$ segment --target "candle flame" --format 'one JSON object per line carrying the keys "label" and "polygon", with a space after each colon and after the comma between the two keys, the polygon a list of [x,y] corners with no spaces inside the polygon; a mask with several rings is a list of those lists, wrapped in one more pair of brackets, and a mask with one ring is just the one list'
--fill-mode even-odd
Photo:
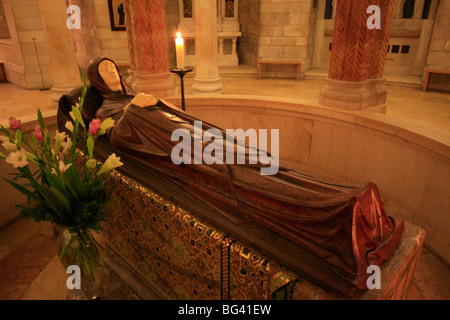
{"label": "candle flame", "polygon": [[181,33],[179,32],[177,32],[177,38],[181,38]]}

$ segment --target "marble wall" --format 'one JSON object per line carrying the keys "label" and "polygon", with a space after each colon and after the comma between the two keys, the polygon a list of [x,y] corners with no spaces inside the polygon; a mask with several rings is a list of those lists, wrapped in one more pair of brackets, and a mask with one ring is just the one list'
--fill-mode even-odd
{"label": "marble wall", "polygon": [[81,29],[72,29],[73,36],[76,47],[78,64],[84,69],[86,69],[91,59],[96,56],[101,55],[111,58],[117,63],[123,65],[129,65],[128,42],[126,32],[121,30],[117,31],[112,31],[111,29],[109,9],[107,0],[95,1],[69,0],[70,5],[79,5],[81,12]]}
{"label": "marble wall", "polygon": [[8,26],[2,2],[0,0],[0,39],[9,39],[10,37]]}
{"label": "marble wall", "polygon": [[[46,38],[40,14],[39,4],[38,0],[21,1],[19,0],[2,0],[5,15],[8,25],[11,38],[0,40],[0,59],[5,65],[5,72],[7,80],[20,86],[29,89],[39,89],[44,87],[48,88],[52,85],[52,81],[49,58],[46,43]],[[32,38],[36,38],[34,43]]]}
{"label": "marble wall", "polygon": [[[310,46],[312,40],[314,36],[314,24],[312,19],[315,15],[317,8],[313,8],[313,4],[311,0],[286,0],[274,2],[267,0],[260,0],[260,30],[258,42],[259,45],[258,56],[262,58],[288,59],[302,60],[301,72],[310,69],[312,57]],[[266,65],[265,75],[269,77],[274,77],[285,78],[295,76],[296,71],[295,66],[285,65]]]}
{"label": "marble wall", "polygon": [[[31,89],[49,88],[53,85],[47,43],[47,36],[44,31],[38,0],[2,0],[5,17],[9,27],[10,39],[0,39],[0,61],[4,63],[7,80],[24,88]],[[72,29],[74,44],[74,50],[76,50],[78,63],[85,69],[93,56],[103,55],[111,58],[121,65],[129,65],[128,43],[126,31],[111,31],[108,3],[107,0],[93,1],[69,0],[67,5],[79,5],[81,12],[81,29]],[[37,56],[32,37],[36,42]],[[69,17],[66,11],[60,13]],[[43,80],[42,82],[39,66],[41,68]]]}
{"label": "marble wall", "polygon": [[237,47],[239,59],[241,64],[248,64],[256,67],[257,65],[259,44],[260,24],[260,0],[240,0],[239,20],[241,23],[241,28],[242,36],[238,40]]}
{"label": "marble wall", "polygon": [[[441,1],[438,10],[429,48],[426,64],[427,67],[447,69],[450,69],[450,1]],[[441,90],[450,91],[450,75],[446,75],[432,74],[430,81],[429,88]]]}

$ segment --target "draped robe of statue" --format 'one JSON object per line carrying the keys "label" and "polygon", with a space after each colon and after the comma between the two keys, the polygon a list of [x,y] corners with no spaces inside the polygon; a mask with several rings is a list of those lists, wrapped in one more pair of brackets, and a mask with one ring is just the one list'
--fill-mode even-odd
{"label": "draped robe of statue", "polygon": [[[237,224],[248,220],[262,225],[298,245],[335,268],[339,274],[360,289],[366,289],[367,269],[369,265],[379,265],[390,257],[399,243],[403,230],[403,221],[387,216],[383,208],[377,186],[371,182],[353,185],[330,183],[291,169],[280,163],[278,172],[274,175],[260,175],[261,164],[224,164],[173,164],[171,157],[172,150],[180,141],[171,141],[172,132],[178,128],[188,129],[193,137],[193,123],[196,119],[185,112],[161,100],[155,105],[142,108],[132,104],[124,111],[124,106],[129,104],[135,95],[129,94],[122,80],[122,92],[112,92],[99,74],[98,67],[99,63],[106,58],[98,57],[91,61],[88,71],[89,84],[103,96],[103,103],[94,116],[103,120],[110,116],[116,120],[116,125],[107,134],[110,142],[118,152],[118,156],[125,156],[136,160],[145,167],[152,168],[178,185],[192,196],[206,204]],[[225,136],[225,131],[203,121],[203,131],[213,128],[220,130]],[[208,142],[202,142],[203,149],[207,146]],[[253,148],[247,148],[247,152],[254,152]]]}

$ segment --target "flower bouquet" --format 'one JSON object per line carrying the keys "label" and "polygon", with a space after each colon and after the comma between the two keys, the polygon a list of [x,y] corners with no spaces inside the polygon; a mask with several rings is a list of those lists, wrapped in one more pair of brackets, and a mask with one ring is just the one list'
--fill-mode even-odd
{"label": "flower bouquet", "polygon": [[[26,196],[27,200],[25,204],[19,205],[21,217],[32,218],[37,221],[49,221],[66,229],[64,233],[64,240],[60,257],[63,262],[71,251],[70,265],[79,263],[83,275],[91,281],[95,281],[95,272],[97,267],[102,264],[97,245],[92,236],[92,230],[97,232],[102,230],[101,222],[108,217],[107,205],[111,197],[105,186],[105,173],[122,165],[120,158],[113,154],[101,165],[93,158],[95,141],[109,129],[114,126],[114,121],[110,118],[103,121],[94,118],[88,127],[84,122],[81,113],[86,93],[86,82],[80,68],[80,73],[84,83],[84,88],[78,104],[72,107],[71,115],[73,120],[66,123],[67,132],[56,132],[53,138],[49,134],[40,110],[37,112],[38,124],[32,134],[27,134],[23,129],[20,120],[13,117],[9,119],[10,131],[1,125],[0,132],[0,139],[9,154],[0,153],[0,158],[13,165],[17,170],[12,179],[3,179]],[[81,146],[81,150],[77,148],[77,144]]]}

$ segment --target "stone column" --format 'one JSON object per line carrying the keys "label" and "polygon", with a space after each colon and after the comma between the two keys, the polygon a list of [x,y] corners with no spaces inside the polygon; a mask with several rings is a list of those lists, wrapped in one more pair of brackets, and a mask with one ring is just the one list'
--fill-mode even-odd
{"label": "stone column", "polygon": [[413,19],[421,19],[422,17],[425,0],[416,0],[415,3],[415,7],[414,12]]}
{"label": "stone column", "polygon": [[400,19],[402,18],[403,6],[404,0],[397,0],[395,6],[396,6],[394,15],[394,19]]}
{"label": "stone column", "polygon": [[166,97],[175,94],[175,81],[169,71],[169,56],[165,1],[163,0],[126,0],[124,3],[127,15],[127,35],[129,40],[130,62],[130,77],[127,81],[127,84],[138,93],[142,92],[152,94],[158,97]]}
{"label": "stone column", "polygon": [[[135,78],[134,74],[135,74],[137,69],[135,55],[135,51],[132,32],[133,28],[132,19],[130,18],[125,19],[127,34],[128,45],[129,55],[130,66],[128,70],[129,76],[124,80],[129,87],[134,88]],[[127,17],[131,17],[131,9],[130,0],[126,0],[123,2],[124,6],[125,16]]]}
{"label": "stone column", "polygon": [[40,9],[47,43],[51,69],[53,85],[52,89],[53,93],[52,98],[53,104],[56,108],[59,99],[62,95],[67,93],[72,89],[82,84],[79,73],[78,65],[76,57],[76,51],[71,31],[67,26],[67,21],[69,17],[65,1],[44,0],[39,0]]}
{"label": "stone column", "polygon": [[[380,110],[385,110],[386,92],[382,87],[385,61],[395,5],[395,0],[351,0],[337,2],[332,50],[330,60],[329,78],[325,86],[321,91],[319,101],[322,105],[352,110],[358,110],[378,106]],[[381,29],[368,29],[367,20],[371,14],[367,14],[367,8],[371,5],[378,5],[381,10]]]}
{"label": "stone column", "polygon": [[387,92],[383,85],[384,81],[383,77],[388,45],[391,33],[394,14],[396,7],[396,0],[377,0],[372,2],[381,8],[381,29],[376,29],[368,30],[368,34],[370,39],[369,62],[368,78],[369,100],[369,106],[375,106],[385,104]]}
{"label": "stone column", "polygon": [[218,38],[217,35],[217,4],[216,0],[203,0],[195,2],[194,14],[195,24],[195,57],[196,61],[195,72],[195,77],[193,87],[193,91],[197,93],[208,93],[221,92],[223,88],[219,74]]}

